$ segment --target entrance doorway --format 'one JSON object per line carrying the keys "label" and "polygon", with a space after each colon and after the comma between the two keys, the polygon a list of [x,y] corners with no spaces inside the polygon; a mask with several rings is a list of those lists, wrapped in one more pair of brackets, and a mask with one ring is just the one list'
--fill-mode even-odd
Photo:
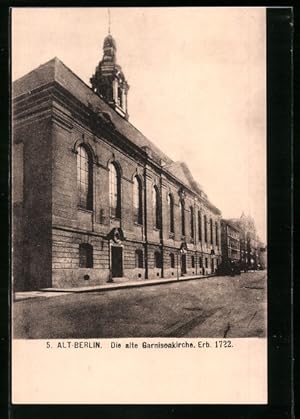
{"label": "entrance doorway", "polygon": [[112,277],[122,277],[123,275],[123,248],[118,246],[112,246],[111,249],[111,253],[112,273]]}
{"label": "entrance doorway", "polygon": [[186,256],[187,255],[183,254],[181,256],[181,275],[183,275],[187,273],[186,264]]}
{"label": "entrance doorway", "polygon": [[214,259],[211,259],[211,270],[213,274],[214,272]]}

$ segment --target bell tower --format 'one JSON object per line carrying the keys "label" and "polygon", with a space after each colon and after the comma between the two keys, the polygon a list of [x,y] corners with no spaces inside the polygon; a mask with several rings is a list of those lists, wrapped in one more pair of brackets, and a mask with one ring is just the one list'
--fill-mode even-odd
{"label": "bell tower", "polygon": [[102,98],[114,109],[122,116],[128,120],[127,97],[129,86],[122,71],[122,67],[116,63],[116,53],[117,49],[115,39],[109,34],[104,38],[103,49],[103,57],[96,68],[95,73],[90,80],[93,91],[99,95]]}

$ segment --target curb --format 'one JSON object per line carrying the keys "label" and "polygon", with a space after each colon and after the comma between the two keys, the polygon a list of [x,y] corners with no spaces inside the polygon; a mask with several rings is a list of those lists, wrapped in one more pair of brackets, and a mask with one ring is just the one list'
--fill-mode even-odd
{"label": "curb", "polygon": [[112,285],[107,285],[109,286],[103,285],[98,287],[94,287],[89,289],[80,289],[76,290],[76,288],[69,289],[49,288],[40,289],[39,292],[51,292],[55,293],[57,292],[64,293],[62,292],[69,293],[81,293],[105,291],[110,291],[122,289],[140,287],[153,286],[180,282],[185,281],[197,280],[211,277],[215,277],[217,275],[206,275],[204,276],[187,277],[187,278],[183,277],[179,279],[175,279],[171,278],[162,280],[157,282],[151,282],[147,280],[143,282],[139,283],[130,283],[130,282]]}

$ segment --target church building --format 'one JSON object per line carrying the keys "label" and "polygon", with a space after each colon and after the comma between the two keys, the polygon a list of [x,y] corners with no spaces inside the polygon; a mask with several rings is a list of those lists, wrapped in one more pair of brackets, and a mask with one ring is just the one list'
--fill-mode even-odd
{"label": "church building", "polygon": [[15,290],[33,290],[47,288],[65,288],[100,285],[109,282],[116,282],[213,274],[221,260],[221,213],[211,202],[184,162],[172,160],[130,123],[127,99],[129,85],[116,57],[117,48],[114,38],[109,34],[103,43],[103,56],[90,80],[91,86],[86,84],[57,58],[52,59],[14,82],[12,94],[13,137],[12,141],[13,281]]}

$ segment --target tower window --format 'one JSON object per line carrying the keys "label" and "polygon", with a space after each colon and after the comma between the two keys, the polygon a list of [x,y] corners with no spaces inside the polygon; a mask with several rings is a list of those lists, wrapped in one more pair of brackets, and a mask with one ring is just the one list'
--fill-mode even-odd
{"label": "tower window", "polygon": [[123,105],[122,94],[122,90],[119,86],[118,89],[118,94],[117,101],[119,106],[122,107]]}
{"label": "tower window", "polygon": [[84,145],[79,145],[77,152],[77,184],[78,190],[79,206],[85,209],[92,210],[93,208],[93,193],[92,170],[92,161],[91,157],[89,153]]}
{"label": "tower window", "polygon": [[92,268],[93,266],[93,246],[87,243],[83,243],[79,245],[79,267],[82,268]]}
{"label": "tower window", "polygon": [[133,197],[134,217],[134,221],[139,224],[142,224],[142,184],[140,178],[137,176],[134,177],[133,192]]}
{"label": "tower window", "polygon": [[110,213],[112,217],[117,218],[121,218],[121,188],[120,173],[118,169],[114,163],[109,164],[109,187],[110,209]]}

